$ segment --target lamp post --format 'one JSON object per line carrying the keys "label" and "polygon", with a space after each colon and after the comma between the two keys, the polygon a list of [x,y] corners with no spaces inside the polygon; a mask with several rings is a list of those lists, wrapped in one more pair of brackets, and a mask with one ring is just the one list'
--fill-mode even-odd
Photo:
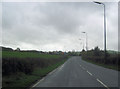
{"label": "lamp post", "polygon": [[81,39],[78,40],[82,40],[83,46],[83,51],[84,49],[84,41]]}
{"label": "lamp post", "polygon": [[85,32],[81,32],[85,34],[86,34],[86,51],[88,50],[88,46],[87,45],[88,45],[87,40],[87,33]]}
{"label": "lamp post", "polygon": [[94,3],[103,5],[104,7],[104,47],[105,57],[106,59],[106,19],[105,8],[105,4],[101,2],[98,2],[94,1]]}

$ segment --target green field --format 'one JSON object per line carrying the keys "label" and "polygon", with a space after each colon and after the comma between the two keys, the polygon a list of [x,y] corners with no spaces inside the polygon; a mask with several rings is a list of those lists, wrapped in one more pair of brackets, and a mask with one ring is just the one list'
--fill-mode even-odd
{"label": "green field", "polygon": [[33,74],[27,75],[23,73],[19,73],[15,75],[8,76],[4,76],[2,80],[3,80],[3,87],[5,88],[6,86],[6,88],[10,87],[14,87],[14,89],[25,89],[33,85],[35,85],[33,84],[37,82],[36,81],[42,78],[42,77],[47,75],[47,74],[61,65],[67,60],[66,59],[62,60],[62,61],[55,64],[49,66],[45,68],[39,69],[41,68],[37,68],[31,73]]}
{"label": "green field", "polygon": [[2,51],[2,58],[39,58],[50,59],[50,58],[54,59],[60,57],[60,55],[55,55],[47,54],[43,54],[31,52],[24,52],[10,51]]}
{"label": "green field", "polygon": [[59,55],[51,54],[41,53],[43,54],[36,52],[25,52],[9,51],[2,51],[2,76],[3,74],[2,79],[2,85],[5,89],[5,87],[9,88],[7,87],[13,87],[17,89],[23,89],[32,85],[36,81],[40,79],[44,76],[46,75],[53,70],[64,63],[68,58],[68,56],[64,55]]}

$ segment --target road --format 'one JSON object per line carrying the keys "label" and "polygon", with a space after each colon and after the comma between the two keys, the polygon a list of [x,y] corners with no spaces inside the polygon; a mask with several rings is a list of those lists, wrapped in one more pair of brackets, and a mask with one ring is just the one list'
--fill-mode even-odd
{"label": "road", "polygon": [[105,68],[89,63],[85,61],[81,60],[81,57],[77,56],[69,58],[63,65],[62,65],[50,73],[33,86],[34,87],[104,87],[106,89],[110,89],[110,87],[118,87],[118,71],[117,71],[110,69]]}

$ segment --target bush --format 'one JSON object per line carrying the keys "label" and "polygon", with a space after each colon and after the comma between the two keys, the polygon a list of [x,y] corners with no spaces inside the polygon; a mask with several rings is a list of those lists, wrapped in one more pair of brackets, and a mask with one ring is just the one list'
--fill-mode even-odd
{"label": "bush", "polygon": [[102,52],[98,47],[95,47],[94,50],[90,50],[86,52],[84,50],[82,53],[82,58],[85,60],[89,60],[99,63],[111,65],[116,65],[120,64],[120,61],[118,55],[120,56],[120,54],[115,53],[117,54],[111,54],[107,52],[106,53],[106,58],[103,56],[105,55],[103,50]]}
{"label": "bush", "polygon": [[48,66],[56,63],[62,60],[63,59],[64,59],[62,56],[61,57],[55,58],[54,59],[50,58],[46,59],[40,58],[3,58],[2,61],[2,74],[5,75],[10,75],[14,73],[22,72],[26,74],[31,74],[35,68],[43,68],[48,67]]}
{"label": "bush", "polygon": [[99,46],[95,47],[93,51],[95,56],[100,56],[101,52],[99,48],[97,47]]}

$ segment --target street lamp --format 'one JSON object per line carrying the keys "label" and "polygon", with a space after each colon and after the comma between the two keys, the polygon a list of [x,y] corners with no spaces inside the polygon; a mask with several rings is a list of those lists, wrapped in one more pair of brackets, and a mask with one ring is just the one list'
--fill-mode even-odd
{"label": "street lamp", "polygon": [[84,49],[84,41],[81,39],[78,40],[82,40],[83,46],[83,51]]}
{"label": "street lamp", "polygon": [[86,51],[88,50],[88,46],[87,45],[88,45],[87,40],[87,33],[85,32],[81,32],[85,34],[86,34]]}
{"label": "street lamp", "polygon": [[105,57],[106,59],[106,21],[105,8],[105,4],[101,2],[98,2],[94,1],[94,3],[103,5],[104,7],[104,47]]}

